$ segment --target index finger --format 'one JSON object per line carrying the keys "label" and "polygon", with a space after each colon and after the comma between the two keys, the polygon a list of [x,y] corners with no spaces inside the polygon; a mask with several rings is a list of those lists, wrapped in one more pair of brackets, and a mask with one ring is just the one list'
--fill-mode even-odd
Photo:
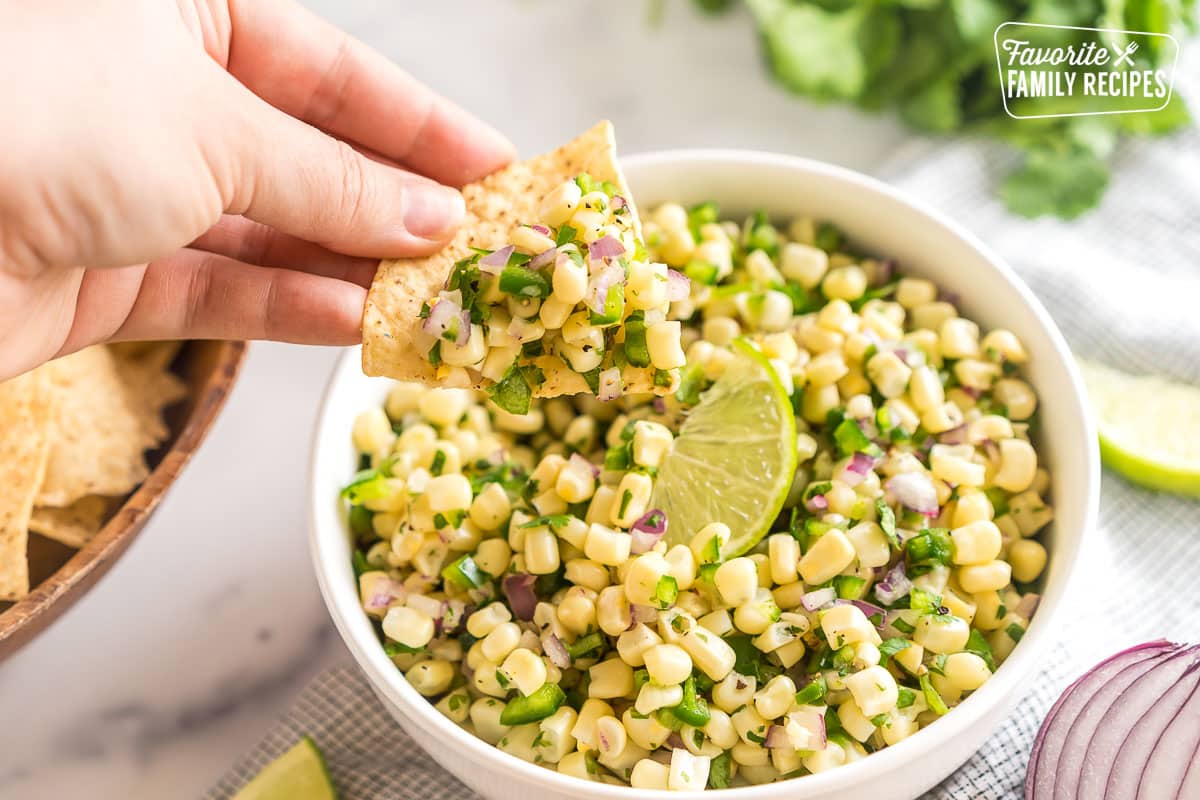
{"label": "index finger", "polygon": [[513,145],[498,131],[429,89],[379,53],[290,0],[259,0],[229,4],[233,26],[227,70],[267,102],[340,138],[354,141],[445,184],[460,186],[504,166],[515,156]]}

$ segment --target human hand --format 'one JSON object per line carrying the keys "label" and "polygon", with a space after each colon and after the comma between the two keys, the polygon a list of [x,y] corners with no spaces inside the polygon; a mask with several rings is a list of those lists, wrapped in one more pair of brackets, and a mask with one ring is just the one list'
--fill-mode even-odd
{"label": "human hand", "polygon": [[494,170],[512,159],[512,147],[500,134],[430,91],[381,56],[288,0],[44,0],[38,3],[0,0],[5,29],[0,35],[0,105],[5,123],[0,129],[0,380],[99,341],[167,338],[266,338],[305,343],[348,344],[357,341],[364,294],[378,259],[435,251],[450,237],[464,209],[455,187]]}

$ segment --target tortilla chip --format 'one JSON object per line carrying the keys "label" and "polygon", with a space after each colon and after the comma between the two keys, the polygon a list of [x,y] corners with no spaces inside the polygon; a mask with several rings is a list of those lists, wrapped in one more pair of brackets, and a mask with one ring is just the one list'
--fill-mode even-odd
{"label": "tortilla chip", "polygon": [[116,359],[107,347],[95,346],[46,364],[38,370],[45,370],[56,398],[49,457],[45,479],[37,498],[38,506],[64,507],[89,494],[124,496],[149,474],[143,452],[161,442],[162,422],[147,412],[147,402],[139,396],[140,387],[131,387],[122,379]]}
{"label": "tortilla chip", "polygon": [[[421,329],[420,306],[442,289],[455,263],[472,254],[472,247],[494,250],[506,245],[514,225],[535,221],[541,201],[547,193],[565,181],[585,172],[597,180],[612,182],[630,205],[636,236],[641,236],[636,209],[617,162],[612,124],[605,120],[563,147],[527,161],[515,163],[462,189],[467,212],[462,226],[447,248],[427,258],[390,260],[381,262],[367,299],[363,322],[363,369],[365,374],[453,387],[483,387],[491,382],[474,373],[455,369],[448,379],[439,378],[426,356],[435,339]],[[534,394],[545,397],[590,392],[585,380],[557,356],[547,355],[535,359],[546,379]],[[625,393],[653,393],[653,371],[632,369],[622,373]]]}
{"label": "tortilla chip", "polygon": [[47,463],[48,449],[47,429],[53,401],[46,376],[35,371],[0,384],[0,600],[18,600],[29,592],[29,575],[26,553],[29,521],[35,498],[42,483]]}
{"label": "tortilla chip", "polygon": [[88,495],[63,508],[45,507],[34,507],[28,527],[31,531],[74,548],[81,548],[102,529],[121,502],[121,498],[96,495]]}
{"label": "tortilla chip", "polygon": [[[187,392],[187,385],[166,368],[179,348],[170,349],[161,347],[132,358],[125,357],[120,350],[114,350],[117,360],[117,371],[146,431],[152,442],[148,447],[156,447],[169,437],[170,431],[162,417],[163,409],[183,398]],[[179,344],[175,343],[155,343],[160,345]]]}

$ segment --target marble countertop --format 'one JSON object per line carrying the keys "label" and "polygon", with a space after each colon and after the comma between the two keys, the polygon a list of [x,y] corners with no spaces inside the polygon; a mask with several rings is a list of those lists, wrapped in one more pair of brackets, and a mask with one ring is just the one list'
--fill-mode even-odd
{"label": "marble countertop", "polygon": [[[348,658],[323,608],[308,559],[304,502],[310,433],[324,384],[338,351],[255,343],[231,400],[203,447],[138,540],[101,583],[46,633],[0,666],[0,798],[159,798],[196,796],[258,739],[311,677],[323,668]],[[551,147],[605,116],[615,121],[623,153],[691,146],[733,146],[803,154],[871,172],[906,136],[893,120],[796,101],[766,79],[748,19],[737,16],[716,21],[695,15],[688,0],[664,0],[664,22],[658,29],[647,22],[651,0],[444,0],[438,3],[399,3],[394,0],[308,0],[316,10],[379,49],[447,95],[506,130],[526,155]]]}

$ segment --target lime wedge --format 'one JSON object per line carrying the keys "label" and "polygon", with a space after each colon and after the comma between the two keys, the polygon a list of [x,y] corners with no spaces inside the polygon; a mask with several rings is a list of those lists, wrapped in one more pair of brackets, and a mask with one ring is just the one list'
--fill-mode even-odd
{"label": "lime wedge", "polygon": [[1105,464],[1134,482],[1154,489],[1200,497],[1200,387],[1185,385],[1154,376],[1134,376],[1103,365],[1081,361],[1080,365],[1097,418],[1102,459]]}
{"label": "lime wedge", "polygon": [[266,767],[234,796],[233,800],[336,800],[337,794],[330,780],[323,756],[316,743],[306,735],[294,746]]}
{"label": "lime wedge", "polygon": [[655,481],[651,505],[664,511],[668,521],[667,540],[669,544],[688,543],[693,535],[710,522],[724,522],[732,533],[723,555],[727,558],[746,551],[764,536],[776,518],[788,494],[797,465],[795,422],[791,402],[765,356],[746,342],[734,342],[735,357],[722,376],[704,394],[683,425]]}

